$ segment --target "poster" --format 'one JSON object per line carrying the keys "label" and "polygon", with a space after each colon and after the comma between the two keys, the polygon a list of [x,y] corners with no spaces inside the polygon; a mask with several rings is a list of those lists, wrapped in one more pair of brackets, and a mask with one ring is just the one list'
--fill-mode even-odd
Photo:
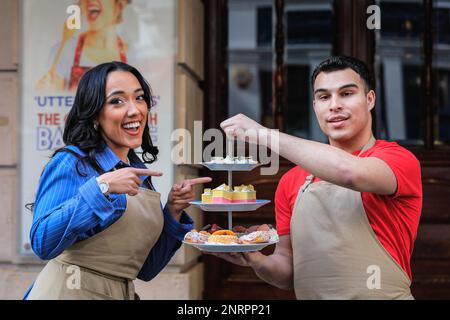
{"label": "poster", "polygon": [[29,237],[32,220],[32,215],[25,205],[34,202],[39,179],[41,172],[55,150],[63,146],[64,121],[73,103],[77,84],[83,72],[98,64],[114,60],[127,62],[138,69],[151,86],[156,104],[149,114],[149,125],[152,141],[160,150],[157,161],[149,167],[164,173],[163,178],[154,179],[155,188],[162,194],[161,198],[164,204],[174,178],[174,168],[170,159],[170,136],[174,126],[174,91],[176,46],[177,40],[176,29],[176,0],[24,0],[22,10],[22,28],[23,32],[22,47],[21,145],[20,150],[20,193],[19,208],[21,212],[20,225],[20,254],[32,254]]}

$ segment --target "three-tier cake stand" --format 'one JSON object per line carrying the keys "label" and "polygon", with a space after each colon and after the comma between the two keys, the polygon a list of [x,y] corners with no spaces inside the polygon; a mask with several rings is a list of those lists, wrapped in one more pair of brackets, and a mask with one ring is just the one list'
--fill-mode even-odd
{"label": "three-tier cake stand", "polygon": [[[232,213],[242,211],[254,211],[258,209],[262,206],[270,202],[270,200],[257,199],[255,202],[229,203],[204,203],[200,201],[193,201],[189,203],[198,207],[202,210],[208,212],[228,212],[228,229],[231,230],[233,226],[232,223]],[[232,190],[233,189],[232,180],[232,175],[233,171],[250,171],[259,166],[259,163],[254,164],[248,163],[244,163],[240,164],[234,163],[226,164],[228,163],[220,163],[203,162],[202,165],[206,167],[212,171],[228,171],[228,184]]]}

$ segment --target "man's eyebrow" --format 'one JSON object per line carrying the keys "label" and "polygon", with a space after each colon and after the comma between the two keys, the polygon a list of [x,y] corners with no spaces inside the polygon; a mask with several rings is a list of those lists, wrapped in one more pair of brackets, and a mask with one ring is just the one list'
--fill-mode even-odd
{"label": "man's eyebrow", "polygon": [[[352,83],[341,86],[341,87],[338,88],[338,91],[343,89],[352,88],[359,88],[356,84]],[[323,88],[319,88],[314,91],[314,95],[321,92],[328,92],[331,90]]]}
{"label": "man's eyebrow", "polygon": [[[117,90],[112,92],[106,97],[108,98],[116,94],[121,94],[126,93],[122,90]],[[135,90],[134,93],[140,92],[141,91],[145,91],[141,88],[139,88]]]}
{"label": "man's eyebrow", "polygon": [[351,83],[349,84],[347,84],[343,86],[342,86],[337,90],[340,90],[348,88],[357,88],[355,89],[359,88],[357,84]]}
{"label": "man's eyebrow", "polygon": [[314,92],[314,95],[318,94],[316,93],[324,92],[328,92],[328,90],[323,88],[318,88],[320,89],[316,89]]}

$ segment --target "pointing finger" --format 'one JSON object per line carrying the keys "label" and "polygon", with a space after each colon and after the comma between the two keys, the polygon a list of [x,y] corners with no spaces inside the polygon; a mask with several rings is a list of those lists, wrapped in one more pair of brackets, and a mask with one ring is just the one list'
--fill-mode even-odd
{"label": "pointing finger", "polygon": [[208,183],[212,181],[212,178],[210,177],[201,177],[199,178],[189,179],[184,181],[182,185],[183,185],[183,187],[187,185],[194,185],[199,184]]}
{"label": "pointing finger", "polygon": [[136,174],[140,176],[161,176],[164,174],[161,172],[159,172],[148,169],[133,168],[132,172],[133,171]]}

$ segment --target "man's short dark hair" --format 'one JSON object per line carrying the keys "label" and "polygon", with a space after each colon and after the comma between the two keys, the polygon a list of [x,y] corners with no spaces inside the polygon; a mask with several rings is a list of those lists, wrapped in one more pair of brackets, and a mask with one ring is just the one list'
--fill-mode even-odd
{"label": "man's short dark hair", "polygon": [[314,69],[311,80],[312,82],[312,88],[314,88],[314,84],[315,80],[319,73],[323,72],[326,73],[335,71],[344,70],[349,68],[356,72],[364,81],[366,85],[367,91],[374,90],[374,82],[372,74],[365,63],[358,59],[352,57],[344,56],[333,56],[322,62]]}

